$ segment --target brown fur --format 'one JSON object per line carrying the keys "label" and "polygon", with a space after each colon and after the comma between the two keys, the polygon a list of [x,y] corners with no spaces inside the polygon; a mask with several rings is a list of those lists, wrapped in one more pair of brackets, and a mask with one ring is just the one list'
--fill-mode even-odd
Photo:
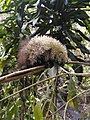
{"label": "brown fur", "polygon": [[68,57],[67,56],[67,51],[65,46],[63,45],[57,40],[51,37],[45,36],[36,36],[32,38],[30,39],[32,40],[24,40],[24,41],[20,43],[20,46],[18,54],[18,65],[20,68],[25,67],[25,68],[34,66],[39,65],[48,64],[49,62],[49,65],[51,61],[51,63],[53,62],[54,64],[54,62],[60,65],[65,63],[66,62]]}

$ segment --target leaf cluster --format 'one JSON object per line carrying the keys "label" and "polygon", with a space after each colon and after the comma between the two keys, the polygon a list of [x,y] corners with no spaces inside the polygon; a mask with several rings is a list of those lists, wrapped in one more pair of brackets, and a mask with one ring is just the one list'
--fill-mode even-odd
{"label": "leaf cluster", "polygon": [[[12,64],[13,62],[13,67],[15,67],[15,62],[16,60],[18,43],[19,39],[28,35],[32,36],[32,37],[36,35],[44,35],[46,34],[51,36],[61,41],[67,47],[68,51],[69,58],[72,60],[85,61],[81,58],[80,58],[70,51],[78,49],[84,54],[90,54],[90,50],[88,50],[83,42],[85,41],[89,41],[90,43],[90,38],[87,37],[86,34],[84,34],[83,30],[86,29],[87,33],[90,33],[90,20],[89,11],[90,9],[89,0],[80,0],[82,1],[76,0],[50,0],[25,0],[21,1],[19,0],[13,1],[15,0],[9,0],[5,1],[1,0],[2,6],[2,10],[1,8],[0,16],[5,15],[5,19],[2,19],[0,25],[0,40],[4,47],[4,51],[3,57],[1,54],[1,63],[2,65],[3,63],[2,68],[4,71],[4,73],[7,68],[9,69],[12,68]],[[6,65],[4,61],[8,61],[6,63]],[[2,56],[4,59],[3,61]],[[10,62],[11,60],[11,64]]]}

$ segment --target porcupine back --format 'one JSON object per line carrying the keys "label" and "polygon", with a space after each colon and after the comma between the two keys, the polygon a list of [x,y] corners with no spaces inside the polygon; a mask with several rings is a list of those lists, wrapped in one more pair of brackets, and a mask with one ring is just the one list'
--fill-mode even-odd
{"label": "porcupine back", "polygon": [[42,36],[36,36],[30,39],[30,40],[28,39],[27,41],[27,39],[21,42],[20,45],[18,55],[18,66],[22,68],[24,66],[26,68],[35,66],[39,65],[43,65],[47,63],[49,63],[50,64],[55,62],[56,63],[59,65],[64,64],[67,60],[68,56],[67,58],[67,51],[65,46],[57,40],[51,37],[45,36],[46,35]]}

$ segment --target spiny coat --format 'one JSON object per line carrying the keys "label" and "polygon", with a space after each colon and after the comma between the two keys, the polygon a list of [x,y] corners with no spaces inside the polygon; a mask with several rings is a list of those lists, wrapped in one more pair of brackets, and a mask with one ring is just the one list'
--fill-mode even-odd
{"label": "spiny coat", "polygon": [[30,40],[28,39],[22,40],[20,44],[18,55],[18,62],[17,60],[18,66],[19,68],[24,69],[22,68],[27,68],[39,65],[46,65],[53,66],[55,62],[56,63],[59,65],[60,65],[64,64],[67,60],[68,59],[67,55],[67,51],[65,46],[57,40],[51,37],[47,36],[43,35],[45,36],[36,36],[30,39]]}

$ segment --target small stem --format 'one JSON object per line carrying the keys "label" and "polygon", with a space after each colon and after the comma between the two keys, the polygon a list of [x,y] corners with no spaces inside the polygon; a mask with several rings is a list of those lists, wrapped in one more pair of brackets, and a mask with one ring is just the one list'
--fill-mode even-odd
{"label": "small stem", "polygon": [[[25,97],[25,93],[24,95],[25,91],[23,91],[19,93],[21,100],[21,104],[20,111],[19,116],[20,114],[20,120],[24,120],[25,108],[25,101],[26,103]],[[20,84],[19,89],[23,89],[25,86],[25,81],[23,79],[25,78],[21,78],[20,80]]]}
{"label": "small stem", "polygon": [[[58,65],[55,65],[56,73],[56,77],[57,75],[55,82],[54,81],[55,84],[54,89],[54,93],[53,100],[55,107],[54,106],[54,111],[56,111],[57,105],[57,92],[58,80],[58,75],[57,77],[58,73]],[[54,119],[56,119],[56,115],[54,115]]]}

